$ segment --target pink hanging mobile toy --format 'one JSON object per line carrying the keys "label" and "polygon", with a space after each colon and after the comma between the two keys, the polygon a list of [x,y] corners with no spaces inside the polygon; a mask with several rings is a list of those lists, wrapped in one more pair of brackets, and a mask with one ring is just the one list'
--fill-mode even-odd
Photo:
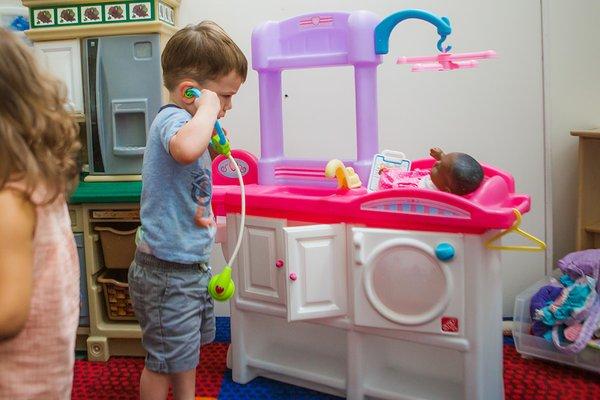
{"label": "pink hanging mobile toy", "polygon": [[413,64],[411,71],[413,72],[430,71],[442,71],[466,68],[474,68],[479,64],[477,60],[480,59],[488,59],[496,57],[496,52],[492,50],[469,53],[460,53],[454,54],[446,52],[442,52],[436,56],[410,57],[398,57],[396,64]]}

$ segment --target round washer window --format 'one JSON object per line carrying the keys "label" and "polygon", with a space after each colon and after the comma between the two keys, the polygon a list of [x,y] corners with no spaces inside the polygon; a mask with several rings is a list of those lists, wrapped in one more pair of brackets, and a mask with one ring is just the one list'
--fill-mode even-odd
{"label": "round washer window", "polygon": [[447,306],[452,286],[451,278],[447,266],[437,260],[431,248],[418,241],[411,239],[407,239],[385,243],[374,251],[368,262],[365,270],[364,281],[366,293],[373,307],[385,317],[397,323],[412,325],[424,324],[439,316]]}

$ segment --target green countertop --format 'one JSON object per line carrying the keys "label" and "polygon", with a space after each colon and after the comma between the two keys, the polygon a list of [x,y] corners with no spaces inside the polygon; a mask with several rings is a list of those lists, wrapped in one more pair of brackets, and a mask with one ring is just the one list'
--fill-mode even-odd
{"label": "green countertop", "polygon": [[120,182],[85,182],[81,181],[79,185],[69,200],[69,204],[94,203],[139,203],[140,199],[142,185],[142,181]]}

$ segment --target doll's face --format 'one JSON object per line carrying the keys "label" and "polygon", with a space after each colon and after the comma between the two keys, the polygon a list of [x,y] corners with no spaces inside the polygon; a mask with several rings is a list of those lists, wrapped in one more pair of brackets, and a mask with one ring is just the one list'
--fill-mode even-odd
{"label": "doll's face", "polygon": [[432,168],[430,174],[431,180],[439,190],[451,192],[452,184],[452,170],[456,158],[456,154],[452,153],[441,155]]}

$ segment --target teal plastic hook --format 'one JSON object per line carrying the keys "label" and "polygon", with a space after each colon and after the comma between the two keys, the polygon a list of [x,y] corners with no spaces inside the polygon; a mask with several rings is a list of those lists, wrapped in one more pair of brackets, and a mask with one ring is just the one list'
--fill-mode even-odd
{"label": "teal plastic hook", "polygon": [[442,47],[443,42],[445,41],[447,36],[445,35],[441,35],[439,40],[437,43],[437,47],[439,51],[445,53],[449,52],[452,48],[452,47],[453,46],[449,45],[445,47],[446,48]]}
{"label": "teal plastic hook", "polygon": [[[375,54],[387,54],[389,50],[389,38],[392,31],[398,24],[407,19],[419,19],[427,22],[433,25],[437,28],[437,32],[440,36],[440,40],[437,45],[438,50],[443,52],[442,43],[452,31],[449,19],[446,17],[439,17],[433,14],[423,10],[409,9],[394,13],[382,20],[374,29]],[[452,46],[448,46],[444,51],[449,51]]]}

